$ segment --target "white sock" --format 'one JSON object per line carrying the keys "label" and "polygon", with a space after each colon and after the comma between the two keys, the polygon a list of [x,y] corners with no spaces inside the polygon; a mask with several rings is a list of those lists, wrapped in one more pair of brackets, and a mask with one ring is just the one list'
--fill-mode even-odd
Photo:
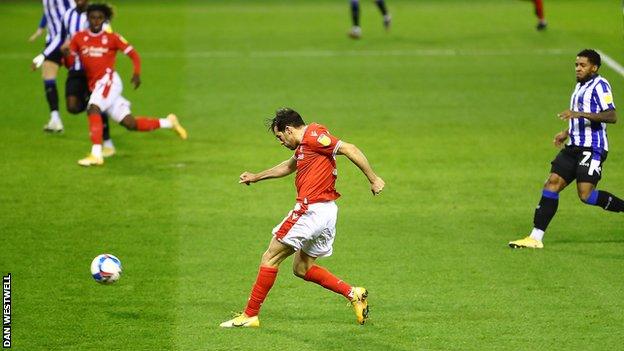
{"label": "white sock", "polygon": [[544,231],[536,228],[533,228],[532,233],[531,231],[530,237],[536,240],[541,241],[542,241],[544,235]]}
{"label": "white sock", "polygon": [[102,144],[93,144],[92,147],[91,154],[99,158],[102,158]]}
{"label": "white sock", "polygon": [[172,127],[172,123],[166,118],[159,118],[160,128],[167,129],[171,129]]}
{"label": "white sock", "polygon": [[109,148],[114,148],[114,143],[113,145],[112,139],[108,139],[103,141],[103,146]]}
{"label": "white sock", "polygon": [[50,122],[57,123],[62,125],[62,121],[61,121],[59,112],[56,110],[52,111],[51,110],[50,117]]}

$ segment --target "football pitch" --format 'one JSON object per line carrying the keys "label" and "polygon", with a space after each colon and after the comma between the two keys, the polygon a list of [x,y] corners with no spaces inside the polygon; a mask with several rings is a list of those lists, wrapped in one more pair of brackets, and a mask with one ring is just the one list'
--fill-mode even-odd
{"label": "football pitch", "polygon": [[[363,38],[355,42],[346,36],[350,24],[348,1],[241,1],[116,1],[112,25],[142,56],[142,87],[131,89],[131,61],[119,54],[116,62],[135,115],[161,116],[175,112],[190,134],[183,142],[168,130],[134,134],[115,124],[110,131],[118,152],[101,167],[81,169],[75,162],[90,152],[86,115],[69,115],[64,108],[64,69],[58,80],[65,133],[50,136],[41,130],[48,117],[40,73],[29,73],[30,60],[41,50],[43,42],[27,43],[41,16],[40,1],[1,1],[0,6],[0,115],[0,273],[11,273],[12,347],[17,350],[390,350],[591,350],[621,349],[624,339],[624,216],[580,203],[573,186],[562,193],[558,212],[545,236],[544,250],[510,250],[506,243],[527,235],[555,150],[551,138],[566,126],[555,115],[568,107],[574,84],[574,57],[583,48],[595,48],[624,64],[621,1],[546,0],[547,31],[537,33],[530,1],[387,0],[394,22],[390,33],[385,33],[373,1],[361,1]],[[240,186],[237,178],[243,171],[262,171],[292,156],[263,125],[281,105],[299,110],[306,122],[322,122],[335,135],[361,148],[386,186],[381,196],[372,197],[365,176],[343,156],[338,158],[339,215],[333,256],[318,261],[344,280],[370,290],[371,320],[364,326],[357,325],[346,299],[293,276],[290,259],[286,260],[260,314],[261,329],[220,329],[218,324],[244,308],[272,229],[294,205],[293,177]],[[610,151],[599,188],[624,197],[624,115],[609,128]],[[100,253],[112,253],[122,260],[124,271],[119,283],[101,286],[90,277],[89,262]],[[600,72],[612,85],[616,106],[624,106],[624,77],[604,63]]]}

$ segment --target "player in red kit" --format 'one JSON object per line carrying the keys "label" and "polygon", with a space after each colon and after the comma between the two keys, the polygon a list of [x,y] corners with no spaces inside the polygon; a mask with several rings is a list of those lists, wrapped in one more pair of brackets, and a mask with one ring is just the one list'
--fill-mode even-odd
{"label": "player in red kit", "polygon": [[534,7],[534,11],[538,21],[536,27],[537,31],[544,31],[547,27],[547,22],[545,18],[543,0],[529,0],[533,3]]}
{"label": "player in red kit", "polygon": [[79,58],[84,67],[91,93],[87,109],[92,146],[91,153],[85,158],[78,161],[80,166],[103,165],[102,148],[102,128],[101,113],[105,112],[113,119],[129,130],[136,131],[150,131],[161,128],[173,129],[183,139],[187,139],[187,133],[173,113],[164,118],[134,117],[130,110],[130,102],[121,95],[123,88],[121,79],[114,69],[116,55],[117,51],[121,51],[130,57],[133,63],[134,69],[132,80],[135,90],[140,84],[140,58],[136,51],[123,37],[116,33],[108,33],[102,30],[103,24],[112,19],[112,10],[107,4],[92,4],[87,7],[87,16],[90,28],[75,34],[70,43],[69,48],[71,53]]}
{"label": "player in red kit", "polygon": [[545,19],[544,13],[543,0],[533,0],[535,11],[535,13],[538,19],[538,23],[535,28],[539,31],[545,30],[547,26],[547,23]]}
{"label": "player in red kit", "polygon": [[315,263],[317,258],[331,255],[338,209],[334,201],[341,195],[335,189],[337,174],[335,156],[344,154],[362,171],[369,180],[372,193],[377,196],[383,189],[385,185],[384,181],[374,173],[364,154],[354,145],[342,141],[330,134],[324,126],[314,123],[306,125],[300,115],[292,109],[285,108],[277,111],[271,122],[270,129],[283,146],[294,151],[294,156],[272,168],[256,173],[245,172],[241,174],[239,183],[248,185],[266,179],[284,177],[296,171],[295,183],[297,191],[296,206],[272,231],[273,235],[268,248],[262,256],[258,274],[244,312],[220,324],[221,327],[260,327],[258,316],[261,305],[276,280],[279,265],[288,257],[294,254],[293,271],[297,277],[320,285],[347,298],[352,304],[359,324],[364,324],[368,316],[368,291],[362,287],[355,287],[340,279],[324,268]]}

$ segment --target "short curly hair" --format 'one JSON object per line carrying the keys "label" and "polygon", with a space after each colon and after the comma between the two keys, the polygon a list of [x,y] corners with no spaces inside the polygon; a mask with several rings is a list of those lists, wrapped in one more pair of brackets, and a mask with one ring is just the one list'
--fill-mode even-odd
{"label": "short curly hair", "polygon": [[110,21],[112,19],[113,15],[113,11],[112,7],[108,4],[104,3],[97,3],[93,4],[90,4],[87,8],[86,12],[88,17],[90,12],[97,11],[99,11],[103,13],[106,19],[106,20]]}
{"label": "short curly hair", "polygon": [[589,61],[589,62],[598,67],[602,66],[601,65],[601,57],[599,53],[592,49],[585,49],[583,50],[576,55],[579,57],[586,57]]}

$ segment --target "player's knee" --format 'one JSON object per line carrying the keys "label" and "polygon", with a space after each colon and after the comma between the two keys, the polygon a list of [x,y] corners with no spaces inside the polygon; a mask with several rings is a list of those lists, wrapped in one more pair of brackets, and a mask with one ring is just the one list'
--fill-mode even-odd
{"label": "player's knee", "polygon": [[577,193],[578,193],[579,198],[582,202],[587,203],[587,202],[590,197],[592,193],[592,189],[579,189]]}
{"label": "player's knee", "polygon": [[84,111],[85,111],[85,107],[83,104],[75,103],[67,101],[67,111],[72,114],[78,114]]}
{"label": "player's knee", "polygon": [[552,176],[547,179],[547,180],[544,186],[545,189],[554,192],[558,192],[565,188],[566,184],[565,180],[564,179],[558,176]]}
{"label": "player's knee", "polygon": [[307,271],[303,265],[293,265],[293,274],[298,277],[302,279],[304,279],[305,275],[306,275]]}
{"label": "player's knee", "polygon": [[263,254],[261,258],[261,266],[277,267],[280,264],[276,264],[276,258],[274,254],[270,250],[266,250]]}
{"label": "player's knee", "polygon": [[101,112],[101,111],[98,106],[92,104],[88,106],[87,111],[88,114],[100,114]]}
{"label": "player's knee", "polygon": [[121,125],[123,126],[127,129],[132,131],[137,129],[137,126],[136,121],[133,117],[129,116],[126,116],[123,120],[122,118]]}

